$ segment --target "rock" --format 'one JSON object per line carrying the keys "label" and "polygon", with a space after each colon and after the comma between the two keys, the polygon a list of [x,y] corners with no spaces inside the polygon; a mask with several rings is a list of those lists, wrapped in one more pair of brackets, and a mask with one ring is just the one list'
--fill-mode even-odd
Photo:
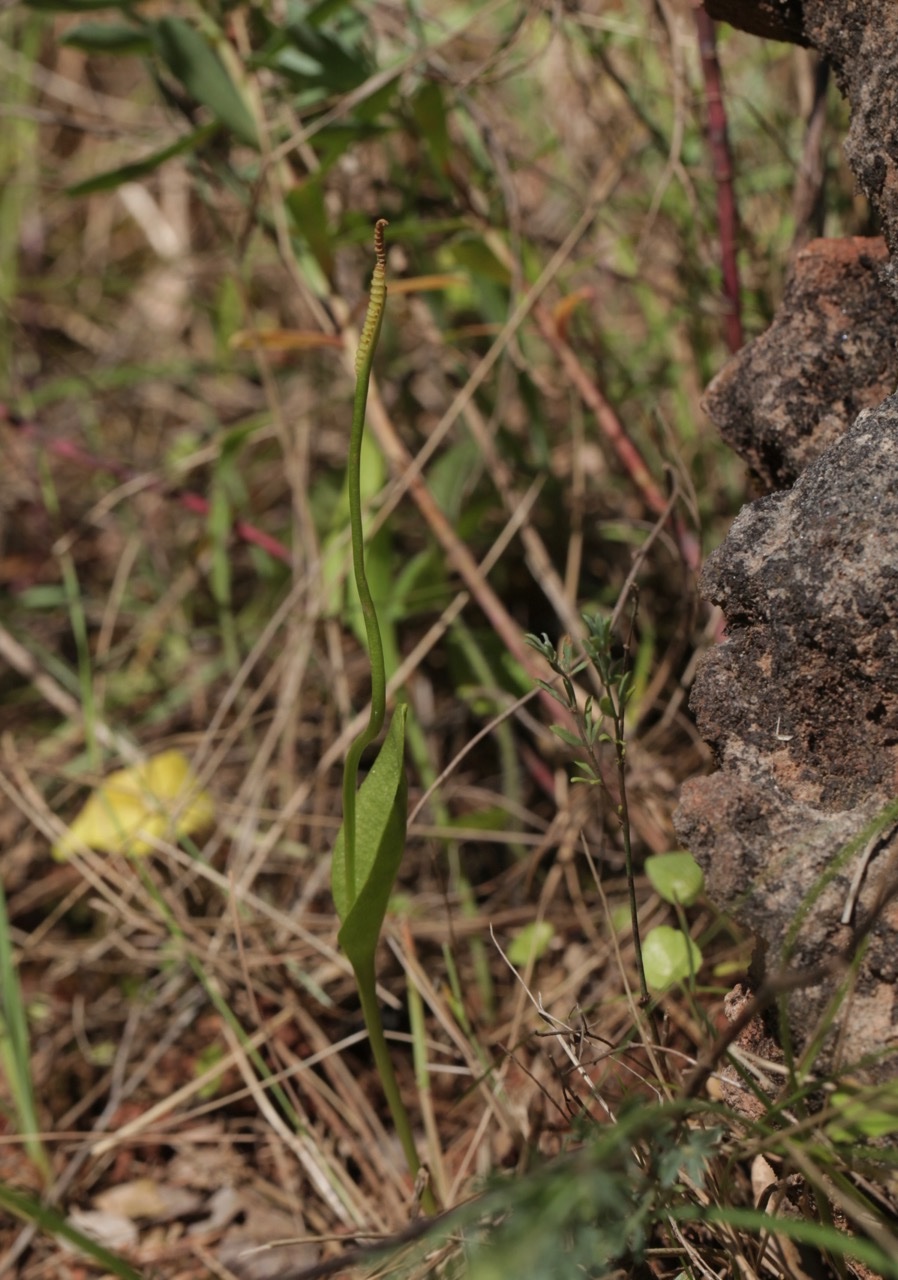
{"label": "rock", "polygon": [[[898,7],[893,0],[804,0],[804,28],[812,44],[829,59],[841,92],[851,103],[851,123],[844,151],[861,188],[882,221],[883,233],[893,258],[898,250]],[[892,273],[892,287],[898,297],[898,281]]]}
{"label": "rock", "polygon": [[801,0],[705,0],[704,7],[712,18],[724,21],[737,28],[762,37],[806,45],[809,41],[804,30]]}
{"label": "rock", "polygon": [[840,240],[815,240],[798,254],[781,304],[770,328],[729,362],[707,388],[704,407],[726,441],[745,459],[764,490],[781,489],[793,484],[805,467],[838,439],[862,409],[878,404],[898,384],[898,303],[880,278],[889,255],[883,239],[848,238]]}
{"label": "rock", "polygon": [[814,242],[800,255],[774,325],[721,373],[706,394],[709,413],[766,487],[777,491],[744,508],[702,575],[702,594],[723,607],[728,639],[704,659],[691,700],[700,730],[713,747],[720,771],[686,784],[675,821],[679,836],[705,868],[709,895],[756,934],[761,964],[768,974],[846,962],[846,981],[818,972],[816,984],[789,994],[780,1033],[799,1053],[812,1045],[815,1069],[845,1064],[871,1079],[898,1078],[898,531],[898,348],[898,4],[891,0],[706,0],[709,13],[752,31],[811,45],[827,58],[853,112],[845,154],[882,224],[884,241]]}
{"label": "rock", "polygon": [[[724,545],[710,557],[702,576],[701,592],[724,609],[729,637],[705,657],[691,701],[700,730],[715,750],[721,772],[686,784],[675,820],[678,834],[706,871],[709,895],[762,938],[768,971],[824,964],[840,954],[850,957],[869,933],[855,989],[842,1008],[818,1066],[844,1050],[850,1062],[894,1048],[896,1040],[896,976],[898,972],[898,860],[889,853],[898,815],[898,556],[898,395],[862,413],[839,441],[806,469],[790,492],[770,495],[742,509]],[[811,1039],[835,990],[831,982],[789,997],[790,1032],[799,1050]],[[840,923],[853,875],[868,843],[871,859],[848,925]],[[895,1053],[871,1069],[871,1075],[898,1072]]]}

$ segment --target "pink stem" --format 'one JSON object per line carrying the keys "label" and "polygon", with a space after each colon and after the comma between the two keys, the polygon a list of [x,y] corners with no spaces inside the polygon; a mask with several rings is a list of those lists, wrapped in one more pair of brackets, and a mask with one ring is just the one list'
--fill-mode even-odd
{"label": "pink stem", "polygon": [[737,210],[733,182],[734,172],[730,147],[720,65],[718,58],[714,23],[699,0],[695,0],[694,10],[708,111],[708,137],[717,189],[717,203],[724,295],[727,305],[725,330],[728,349],[734,354],[743,346],[740,284],[737,257]]}

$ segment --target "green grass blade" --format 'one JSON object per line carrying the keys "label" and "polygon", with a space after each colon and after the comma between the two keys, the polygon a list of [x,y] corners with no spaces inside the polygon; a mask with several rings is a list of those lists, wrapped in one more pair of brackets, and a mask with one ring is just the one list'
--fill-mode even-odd
{"label": "green grass blade", "polygon": [[62,1214],[27,1195],[0,1184],[0,1208],[23,1221],[34,1225],[47,1234],[65,1239],[106,1271],[124,1280],[145,1280],[142,1276],[124,1260],[72,1226]]}
{"label": "green grass blade", "polygon": [[25,1149],[48,1185],[52,1178],[52,1173],[46,1152],[36,1135],[40,1128],[38,1121],[30,1067],[30,1054],[26,1012],[13,955],[5,896],[0,884],[0,1002],[0,1060],[12,1094]]}
{"label": "green grass blade", "polygon": [[91,54],[148,55],[152,52],[152,43],[144,29],[126,23],[86,22],[66,31],[61,38],[60,43],[65,46],[76,48]]}
{"label": "green grass blade", "polygon": [[140,160],[127,163],[95,175],[68,188],[67,193],[71,198],[78,198],[114,189],[128,182],[138,181],[150,174],[174,157],[197,150],[213,137],[220,127],[217,123],[205,125],[186,134],[173,143],[155,151]]}
{"label": "green grass blade", "polygon": [[707,1223],[724,1223],[739,1230],[767,1234],[781,1234],[794,1241],[824,1250],[836,1257],[860,1261],[874,1269],[877,1274],[889,1280],[898,1280],[898,1258],[888,1255],[874,1242],[856,1235],[850,1236],[827,1224],[806,1219],[773,1216],[761,1210],[727,1206],[689,1206],[672,1208],[670,1215],[679,1221],[701,1220]]}

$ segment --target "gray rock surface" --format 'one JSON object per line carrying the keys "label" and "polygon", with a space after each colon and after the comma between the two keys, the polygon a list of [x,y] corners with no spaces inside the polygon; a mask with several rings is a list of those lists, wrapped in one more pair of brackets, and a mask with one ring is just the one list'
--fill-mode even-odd
{"label": "gray rock surface", "polygon": [[853,110],[846,152],[861,187],[880,216],[886,249],[850,242],[809,246],[771,331],[733,361],[708,390],[708,411],[768,487],[781,489],[744,508],[702,574],[702,592],[724,610],[728,638],[707,656],[696,680],[692,703],[702,733],[714,749],[719,772],[686,784],[675,820],[680,837],[705,866],[710,896],[754,932],[767,973],[843,960],[849,966],[846,980],[828,979],[788,996],[788,1024],[779,1027],[799,1052],[812,1045],[817,1068],[840,1063],[876,1078],[898,1078],[898,601],[898,411],[895,319],[898,291],[898,3],[894,0],[708,0],[708,11],[747,28],[811,44],[827,56]]}
{"label": "gray rock surface", "polygon": [[[763,939],[769,970],[790,965],[813,966],[866,947],[855,990],[846,1002],[826,1054],[848,1049],[851,1061],[895,1047],[898,960],[898,905],[890,900],[898,884],[889,836],[895,822],[888,808],[898,793],[898,396],[859,417],[842,439],[807,469],[790,492],[768,496],[742,509],[725,544],[710,558],[702,576],[702,593],[725,610],[729,637],[705,658],[692,700],[701,734],[714,746],[721,771],[686,784],[676,820],[678,833],[706,870],[709,895]],[[790,1029],[799,1048],[812,1036],[834,988],[827,986],[790,997]],[[872,856],[847,925],[841,921],[853,876],[869,842]],[[894,1058],[874,1071],[896,1070]]]}

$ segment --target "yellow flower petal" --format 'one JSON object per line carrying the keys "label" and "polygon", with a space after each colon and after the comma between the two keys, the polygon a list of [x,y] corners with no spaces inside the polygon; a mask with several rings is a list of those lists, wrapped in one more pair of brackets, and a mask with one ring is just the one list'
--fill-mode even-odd
{"label": "yellow flower petal", "polygon": [[198,790],[196,780],[187,758],[179,750],[169,750],[141,764],[111,773],[93,793],[66,832],[53,846],[53,857],[60,861],[69,860],[83,845],[100,852],[136,855],[148,853],[153,846],[146,838],[177,840],[209,826],[215,817],[213,798],[206,792]]}

